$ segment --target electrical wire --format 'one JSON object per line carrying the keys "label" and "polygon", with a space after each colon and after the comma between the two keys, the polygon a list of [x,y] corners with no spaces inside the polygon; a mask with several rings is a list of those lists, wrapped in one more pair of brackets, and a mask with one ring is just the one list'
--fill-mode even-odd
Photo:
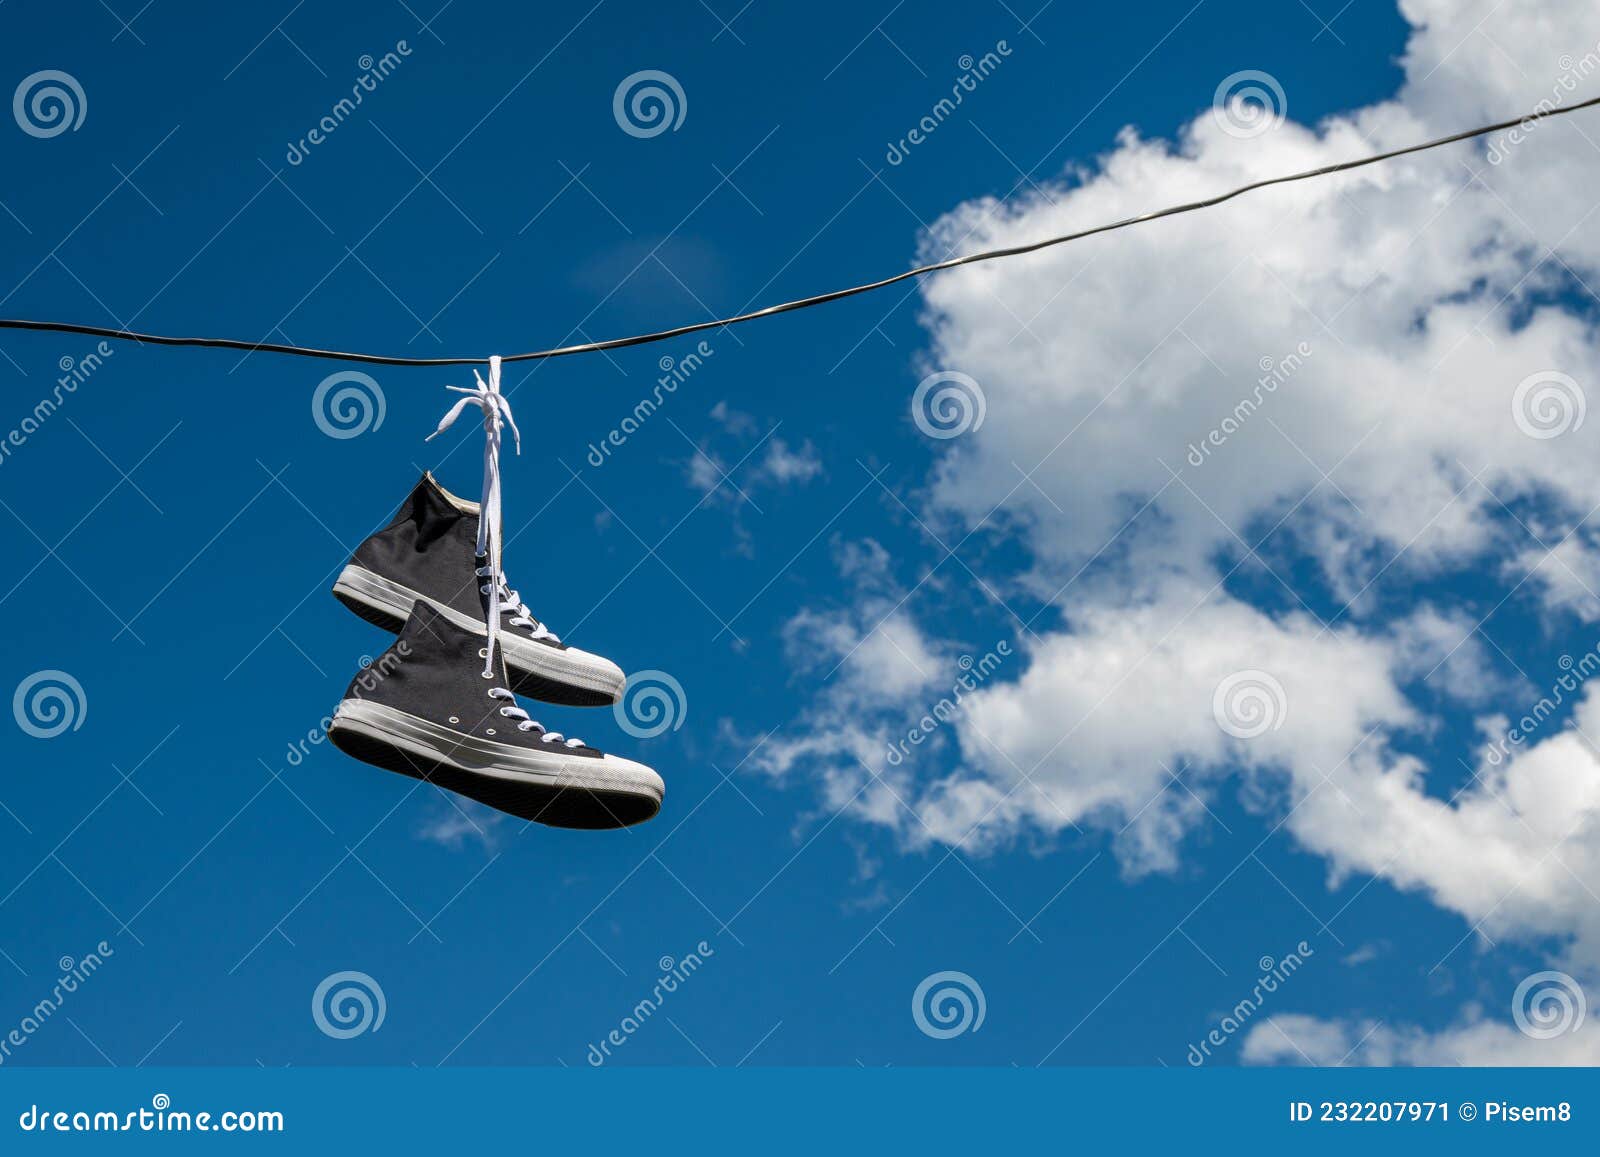
{"label": "electrical wire", "polygon": [[[503,356],[502,362],[523,362],[631,347],[662,341],[807,308],[881,289],[907,280],[966,265],[1022,255],[1148,222],[1212,207],[1257,190],[1348,171],[1600,105],[1600,96],[1570,106],[1541,108],[1529,114],[1369,156],[1251,182],[1223,193],[1022,245],[990,250],[919,266],[882,279],[795,300],[732,316],[631,336]],[[229,349],[398,366],[451,366],[487,364],[488,358],[413,358],[311,348],[284,344],[217,338],[172,337],[64,322],[0,319],[0,329],[67,333],[155,345]]]}

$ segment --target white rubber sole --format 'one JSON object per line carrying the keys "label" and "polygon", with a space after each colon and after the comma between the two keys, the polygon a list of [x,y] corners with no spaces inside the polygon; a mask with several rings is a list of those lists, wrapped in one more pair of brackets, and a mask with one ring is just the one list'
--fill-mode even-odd
{"label": "white rubber sole", "polygon": [[641,764],[608,754],[599,758],[563,756],[558,747],[548,752],[522,748],[468,735],[388,706],[359,700],[345,700],[339,705],[329,729],[330,734],[354,734],[402,751],[424,769],[442,767],[512,784],[556,790],[620,793],[648,798],[659,807],[665,792],[664,781],[653,770]]}
{"label": "white rubber sole", "polygon": [[[517,674],[609,696],[613,702],[620,698],[627,679],[621,669],[610,660],[576,648],[559,650],[521,638],[510,630],[503,630],[499,636],[507,665]],[[423,601],[456,626],[486,637],[483,621],[475,619],[353,563],[345,567],[332,588],[337,597],[360,604],[403,625],[416,602]]]}

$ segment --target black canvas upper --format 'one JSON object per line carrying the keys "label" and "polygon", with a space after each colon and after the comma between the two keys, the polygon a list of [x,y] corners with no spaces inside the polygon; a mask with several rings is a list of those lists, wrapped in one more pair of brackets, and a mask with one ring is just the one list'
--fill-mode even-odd
{"label": "black canvas upper", "polygon": [[[405,586],[451,609],[481,621],[487,612],[487,597],[479,589],[489,581],[475,576],[475,569],[486,562],[476,552],[480,516],[458,509],[429,475],[425,473],[389,524],[358,546],[351,562]],[[534,638],[531,633],[502,622],[502,629],[557,650],[567,650],[565,644],[549,638]]]}
{"label": "black canvas upper", "polygon": [[456,626],[426,603],[418,602],[392,647],[354,678],[343,697],[386,706],[492,742],[575,757],[601,758],[603,753],[589,746],[568,747],[563,741],[543,743],[539,729],[520,730],[518,719],[502,716],[501,707],[516,706],[511,700],[489,697],[489,689],[509,687],[502,663],[497,656],[495,678],[483,678],[485,639]]}

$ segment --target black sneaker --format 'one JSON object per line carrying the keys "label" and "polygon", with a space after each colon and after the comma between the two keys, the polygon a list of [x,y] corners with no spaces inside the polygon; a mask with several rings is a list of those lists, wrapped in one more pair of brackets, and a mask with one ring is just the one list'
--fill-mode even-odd
{"label": "black sneaker", "polygon": [[[424,602],[457,626],[486,637],[484,622],[490,583],[496,581],[487,559],[476,554],[479,525],[479,506],[450,494],[426,473],[389,525],[363,542],[336,581],[332,593],[359,616],[392,632],[400,632],[416,603]],[[626,680],[623,671],[610,660],[567,645],[545,627],[501,580],[500,607],[503,618],[499,638],[514,692],[548,702],[576,706],[609,705],[620,697]]]}
{"label": "black sneaker", "polygon": [[343,752],[378,767],[431,782],[515,816],[562,828],[622,828],[651,819],[660,809],[665,784],[652,769],[550,732],[529,717],[496,675],[484,676],[485,638],[459,626],[427,602],[418,601],[392,647],[352,682],[330,723],[329,738]]}

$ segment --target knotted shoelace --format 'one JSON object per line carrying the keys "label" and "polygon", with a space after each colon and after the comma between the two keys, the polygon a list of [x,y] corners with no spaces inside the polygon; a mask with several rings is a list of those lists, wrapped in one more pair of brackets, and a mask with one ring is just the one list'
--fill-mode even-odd
{"label": "knotted shoelace", "polygon": [[[477,555],[488,560],[488,567],[480,568],[499,576],[502,524],[499,458],[503,426],[510,425],[520,455],[520,435],[508,401],[500,392],[501,358],[490,357],[488,381],[474,369],[476,388],[446,386],[450,391],[466,395],[449,410],[426,440],[431,440],[451,428],[468,406],[476,405],[482,411],[485,436],[484,467],[477,547]],[[504,582],[494,581],[486,585],[489,605],[485,623],[488,639],[484,677],[493,675],[501,616],[500,597]]]}
{"label": "knotted shoelace", "polygon": [[[510,426],[516,449],[520,455],[520,436],[509,403],[500,391],[502,358],[493,355],[489,360],[487,381],[474,369],[475,388],[448,386],[449,390],[466,396],[453,405],[426,440],[431,440],[451,428],[469,406],[477,406],[482,413],[485,436],[483,482],[476,553],[488,563],[475,571],[478,577],[488,580],[479,588],[488,598],[485,624],[487,637],[484,678],[493,678],[502,613],[513,613],[511,624],[532,628],[535,637],[557,638],[537,620],[504,581],[501,560],[502,524],[501,483],[499,463],[503,427]],[[566,739],[559,733],[548,731],[517,705],[513,693],[501,686],[490,689],[490,698],[509,701],[499,709],[502,716],[518,720],[519,731],[539,731],[543,742],[564,742],[567,747],[584,746],[580,739]]]}

